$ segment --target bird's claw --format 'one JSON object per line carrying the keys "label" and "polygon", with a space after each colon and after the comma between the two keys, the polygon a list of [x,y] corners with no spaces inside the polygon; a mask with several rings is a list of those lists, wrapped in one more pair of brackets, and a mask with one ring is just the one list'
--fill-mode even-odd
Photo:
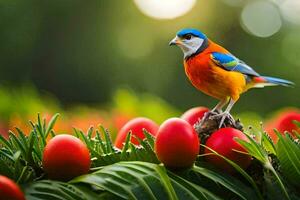
{"label": "bird's claw", "polygon": [[234,119],[229,112],[225,112],[218,114],[217,114],[209,117],[212,119],[216,119],[221,118],[219,125],[219,127],[220,129],[223,125],[226,118],[230,120],[228,121],[232,124],[234,124],[235,119],[234,121]]}
{"label": "bird's claw", "polygon": [[201,127],[206,120],[211,118],[213,116],[218,115],[223,112],[219,110],[210,110],[212,111],[207,111],[202,118],[198,123],[200,123],[197,125]]}
{"label": "bird's claw", "polygon": [[208,118],[210,118],[214,116],[218,115],[221,113],[218,111],[209,111],[205,113],[202,119],[202,121],[204,121]]}
{"label": "bird's claw", "polygon": [[200,121],[199,124],[200,128],[206,120],[212,116],[217,115],[220,113],[217,111],[209,111],[205,113],[204,114],[204,115]]}
{"label": "bird's claw", "polygon": [[209,111],[205,113],[203,118],[208,118],[208,117],[217,115],[220,113],[217,111]]}

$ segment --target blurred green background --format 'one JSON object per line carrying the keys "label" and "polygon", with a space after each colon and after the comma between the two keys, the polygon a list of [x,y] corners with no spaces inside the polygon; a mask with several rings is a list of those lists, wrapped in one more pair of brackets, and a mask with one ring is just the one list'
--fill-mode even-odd
{"label": "blurred green background", "polygon": [[[252,90],[242,96],[234,108],[232,113],[253,112],[263,116],[283,107],[299,107],[300,63],[300,5],[299,0],[186,0],[96,0],[92,1],[74,0],[47,0],[43,1],[33,0],[0,0],[0,22],[1,26],[0,37],[0,84],[2,88],[2,97],[8,100],[1,100],[4,111],[0,110],[1,113],[9,113],[8,104],[16,112],[22,112],[22,100],[15,101],[22,92],[30,98],[36,97],[37,101],[49,108],[49,105],[54,105],[52,110],[68,109],[74,105],[101,106],[101,108],[110,108],[130,97],[120,95],[120,88],[127,88],[136,95],[150,94],[158,106],[171,106],[169,114],[178,113],[194,106],[213,106],[218,102],[198,91],[190,84],[185,75],[182,63],[182,52],[177,48],[168,47],[168,43],[179,29],[189,27],[200,29],[216,42],[222,45],[262,74],[288,79],[296,83],[295,88],[271,87],[260,90]],[[33,110],[29,105],[25,109],[40,111],[40,107],[35,105]],[[1,118],[8,119],[12,116],[3,114]],[[113,100],[117,97],[126,99]],[[39,100],[45,97],[49,100]],[[130,107],[124,104],[122,108]],[[158,117],[159,121],[164,117]]]}

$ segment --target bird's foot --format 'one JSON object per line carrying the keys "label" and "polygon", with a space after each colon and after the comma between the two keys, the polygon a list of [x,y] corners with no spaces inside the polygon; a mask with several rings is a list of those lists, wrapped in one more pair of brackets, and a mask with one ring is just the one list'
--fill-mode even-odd
{"label": "bird's foot", "polygon": [[221,113],[218,111],[209,111],[205,113],[204,114],[204,115],[200,121],[199,124],[199,126],[202,126],[205,121],[211,117],[217,115]]}
{"label": "bird's foot", "polygon": [[[240,121],[239,119],[235,120],[233,118],[229,113],[225,111],[224,113],[217,112],[207,112],[203,118],[194,125],[194,127],[201,141],[201,143],[205,144],[208,138],[216,131],[222,127],[230,127],[243,131],[243,126]],[[204,153],[204,148],[200,148],[202,153]]]}
{"label": "bird's foot", "polygon": [[218,111],[209,111],[205,113],[203,118],[206,119],[212,116],[214,116],[220,114],[220,112]]}
{"label": "bird's foot", "polygon": [[225,119],[228,119],[230,124],[235,124],[235,121],[231,114],[228,112],[225,112],[217,114],[209,117],[212,119],[219,119],[221,118],[219,125],[219,129],[220,128],[224,125]]}

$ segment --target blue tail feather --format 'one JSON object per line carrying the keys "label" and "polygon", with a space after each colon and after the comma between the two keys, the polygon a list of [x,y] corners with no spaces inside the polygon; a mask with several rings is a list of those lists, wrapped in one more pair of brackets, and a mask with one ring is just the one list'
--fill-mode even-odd
{"label": "blue tail feather", "polygon": [[286,86],[291,86],[295,85],[293,82],[286,80],[278,78],[265,76],[262,76],[262,78],[266,79],[267,82],[272,84]]}

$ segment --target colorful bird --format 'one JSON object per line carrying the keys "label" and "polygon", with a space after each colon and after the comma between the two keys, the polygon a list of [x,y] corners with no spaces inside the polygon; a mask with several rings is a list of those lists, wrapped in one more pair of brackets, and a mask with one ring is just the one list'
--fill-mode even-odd
{"label": "colorful bird", "polygon": [[[220,128],[223,124],[225,119],[229,118],[232,122],[233,118],[229,113],[233,106],[239,99],[241,94],[252,88],[260,88],[266,86],[278,85],[289,86],[295,84],[286,80],[272,77],[262,76],[245,63],[233,55],[227,50],[219,45],[208,39],[206,35],[195,29],[182,29],[177,33],[175,38],[168,45],[176,45],[180,47],[184,54],[184,68],[187,76],[194,87],[208,95],[221,101],[209,112],[216,117],[220,117]],[[226,110],[222,113],[222,108],[228,103]]]}

